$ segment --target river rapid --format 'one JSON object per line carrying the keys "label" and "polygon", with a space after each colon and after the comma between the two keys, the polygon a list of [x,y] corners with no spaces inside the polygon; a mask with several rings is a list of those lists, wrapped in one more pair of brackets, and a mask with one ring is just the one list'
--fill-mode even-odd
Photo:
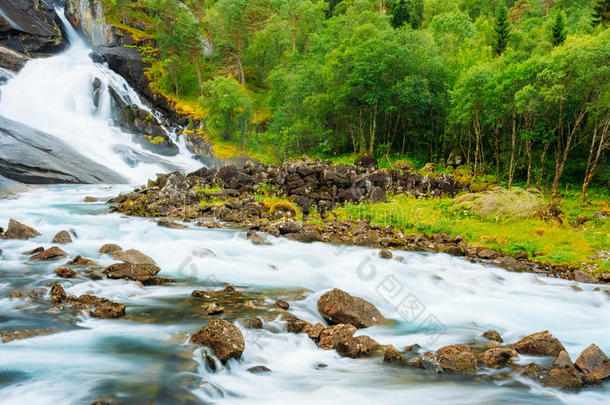
{"label": "river rapid", "polygon": [[[610,396],[609,384],[575,394],[549,389],[520,378],[430,376],[421,370],[388,366],[378,357],[363,359],[342,358],[334,351],[322,351],[306,335],[288,333],[278,311],[269,312],[277,298],[289,302],[291,314],[312,323],[323,322],[316,308],[318,297],[336,287],[372,302],[391,323],[357,331],[400,349],[418,343],[425,351],[456,343],[485,343],[480,334],[487,329],[497,329],[508,343],[547,328],[563,343],[573,360],[593,341],[610,354],[610,297],[592,285],[507,271],[443,254],[396,252],[403,260],[381,260],[376,249],[300,243],[271,236],[272,246],[253,245],[240,230],[199,228],[189,224],[187,229],[164,229],[151,220],[111,213],[104,201],[161,172],[192,170],[199,165],[176,137],[181,152],[175,157],[160,157],[145,151],[113,124],[108,85],[120,89],[123,96],[147,109],[123,79],[88,57],[90,49],[68,25],[71,46],[60,55],[31,61],[1,88],[0,114],[61,138],[87,157],[126,176],[134,185],[38,186],[0,201],[0,227],[12,217],[37,229],[42,235],[30,240],[0,240],[0,330],[45,329],[51,334],[0,344],[0,404],[87,404],[100,399],[119,404],[303,404],[418,403],[477,404],[608,404]],[[58,279],[52,270],[69,259],[52,262],[32,262],[22,253],[39,246],[50,247],[53,235],[62,230],[71,231],[73,243],[61,246],[71,258],[79,254],[104,266],[114,262],[97,251],[104,243],[115,243],[126,249],[137,249],[152,257],[162,270],[159,276],[175,278],[177,282],[160,286],[145,286],[125,280]],[[245,350],[240,361],[232,360],[214,372],[203,362],[200,348],[188,343],[188,338],[211,318],[202,311],[202,302],[190,297],[194,289],[222,289],[229,282],[261,305],[227,307],[222,317],[238,325],[245,338]],[[23,300],[7,298],[12,289],[27,291],[61,281],[69,296],[89,293],[127,304],[127,314],[121,319],[103,320],[55,309],[48,299]],[[264,317],[264,329],[245,329],[240,321],[253,316]],[[104,84],[99,106],[93,105],[91,87],[96,77]],[[132,151],[134,156],[149,156],[140,162],[117,152],[117,145]],[[247,369],[264,365],[272,372],[254,374]],[[542,360],[520,355],[519,364]],[[84,196],[95,196],[101,202],[85,203]]]}

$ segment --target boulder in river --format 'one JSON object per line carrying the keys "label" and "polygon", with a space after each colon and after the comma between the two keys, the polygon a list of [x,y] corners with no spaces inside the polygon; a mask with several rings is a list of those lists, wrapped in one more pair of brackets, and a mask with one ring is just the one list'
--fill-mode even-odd
{"label": "boulder in river", "polygon": [[118,318],[123,316],[125,313],[126,305],[123,303],[118,303],[107,301],[98,304],[92,312],[91,310],[91,316],[102,319]]}
{"label": "boulder in river", "polygon": [[367,301],[361,298],[352,296],[346,292],[336,288],[322,295],[318,301],[318,310],[324,319],[331,325],[338,324],[349,324],[359,328],[366,328],[382,322],[384,318],[374,305]]}
{"label": "boulder in river", "polygon": [[104,183],[116,184],[126,182],[125,178],[117,173],[85,157],[71,146],[56,137],[23,124],[0,116],[0,175],[12,180],[28,184],[52,184],[69,183],[73,184]]}
{"label": "boulder in river", "polygon": [[[27,56],[12,49],[1,44],[0,45],[0,68],[8,69],[10,71],[14,72],[18,72],[25,64],[29,59]],[[0,70],[0,75],[2,73]],[[1,80],[0,84],[2,84]]]}
{"label": "boulder in river", "polygon": [[555,360],[552,364],[551,369],[540,381],[543,386],[551,387],[571,391],[579,391],[582,386],[582,379],[575,367],[566,351],[561,351]]}
{"label": "boulder in river", "polygon": [[148,282],[155,278],[154,277],[161,269],[154,264],[146,263],[116,263],[105,268],[103,272],[108,278],[115,279],[125,279],[143,282]]}
{"label": "boulder in river", "polygon": [[561,351],[565,351],[565,349],[559,340],[552,335],[548,330],[543,331],[532,334],[525,337],[510,346],[511,348],[515,349],[518,353],[536,356],[557,356]]}
{"label": "boulder in river", "polygon": [[348,340],[353,336],[357,329],[353,325],[345,324],[338,324],[326,328],[320,332],[319,336],[318,347],[327,350],[331,350],[336,348],[339,344]]}
{"label": "boulder in river", "polygon": [[584,375],[586,379],[591,382],[594,382],[606,380],[610,378],[610,361],[604,352],[595,344],[591,344],[585,349],[575,361],[575,365]]}
{"label": "boulder in river", "polygon": [[406,362],[404,355],[397,350],[393,345],[388,345],[384,347],[384,351],[383,362],[389,364],[404,365]]}
{"label": "boulder in river", "polygon": [[477,361],[475,357],[468,346],[463,344],[452,345],[443,347],[437,350],[435,358],[442,368],[444,370],[456,373],[474,373],[477,368]]}
{"label": "boulder in river", "polygon": [[258,245],[271,245],[271,244],[267,239],[256,232],[252,230],[249,230],[246,234],[246,236],[253,244]]}
{"label": "boulder in river", "polygon": [[191,338],[190,342],[208,347],[212,350],[215,356],[224,364],[231,358],[239,359],[245,348],[245,342],[243,336],[237,327],[225,320],[218,318],[214,318],[209,323],[194,334]]}
{"label": "boulder in river", "polygon": [[365,335],[353,337],[341,342],[336,346],[336,350],[341,356],[346,357],[354,358],[365,357],[372,354],[380,345],[373,339]]}
{"label": "boulder in river", "polygon": [[30,260],[54,260],[66,257],[67,253],[58,247],[54,246],[41,252],[35,255],[31,256]]}
{"label": "boulder in river", "polygon": [[41,235],[40,233],[33,228],[17,221],[11,218],[9,221],[8,227],[5,232],[0,234],[0,238],[5,239],[18,239],[25,240]]}
{"label": "boulder in river", "polygon": [[486,330],[481,336],[488,340],[493,341],[500,343],[503,343],[503,340],[500,334],[495,330]]}
{"label": "boulder in river", "polygon": [[116,251],[121,251],[122,249],[119,245],[110,243],[109,244],[105,244],[101,247],[100,248],[98,252],[101,254],[112,254]]}
{"label": "boulder in river", "polygon": [[517,352],[515,350],[508,348],[493,348],[484,352],[482,360],[485,365],[492,368],[501,368],[507,366],[514,359],[518,356]]}
{"label": "boulder in river", "polygon": [[51,289],[50,293],[52,302],[56,303],[60,303],[61,302],[67,298],[67,295],[63,287],[58,283],[54,283],[51,288]]}
{"label": "boulder in river", "polygon": [[130,249],[125,251],[119,250],[113,251],[112,255],[112,259],[122,261],[127,263],[138,264],[156,264],[153,259],[138,250],[134,249]]}
{"label": "boulder in river", "polygon": [[77,276],[76,272],[72,269],[68,267],[62,266],[60,266],[54,270],[54,272],[58,277],[65,278],[73,278]]}
{"label": "boulder in river", "polygon": [[52,241],[53,243],[57,243],[62,244],[72,243],[72,239],[70,235],[67,231],[59,231],[54,237]]}

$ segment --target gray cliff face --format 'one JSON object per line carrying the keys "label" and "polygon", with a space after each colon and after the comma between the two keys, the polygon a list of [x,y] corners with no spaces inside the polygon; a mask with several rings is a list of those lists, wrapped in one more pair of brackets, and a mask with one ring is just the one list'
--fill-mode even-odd
{"label": "gray cliff face", "polygon": [[47,184],[70,183],[76,184],[101,183],[125,183],[126,179],[117,173],[85,157],[69,145],[52,135],[36,130],[25,125],[0,116],[0,175],[12,180],[28,184]]}

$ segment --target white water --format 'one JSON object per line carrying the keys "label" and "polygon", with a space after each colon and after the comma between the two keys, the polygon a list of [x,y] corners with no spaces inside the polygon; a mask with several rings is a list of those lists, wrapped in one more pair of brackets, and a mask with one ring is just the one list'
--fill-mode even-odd
{"label": "white water", "polygon": [[[124,79],[105,66],[94,63],[89,56],[91,50],[66,20],[62,11],[58,10],[58,14],[62,19],[70,44],[67,50],[53,57],[32,60],[13,78],[0,88],[0,115],[54,135],[71,145],[82,154],[128,178],[133,183],[142,183],[159,172],[166,172],[172,169],[192,170],[200,166],[180,142],[177,142],[181,152],[176,156],[170,157],[159,157],[131,141],[131,135],[123,132],[112,124],[111,98],[108,91],[109,87],[115,88],[118,94],[131,104],[136,104],[145,110],[149,110],[141,101],[137,94]],[[116,153],[116,146],[133,151],[132,155],[146,156],[145,160],[153,162],[141,162],[134,167],[133,163],[125,162],[121,155]],[[94,105],[92,85],[96,77],[102,82],[99,108]]]}
{"label": "white water", "polygon": [[[96,320],[86,317],[62,333],[0,345],[0,403],[89,403],[107,394],[118,394],[127,403],[196,403],[196,397],[205,403],[276,404],[294,403],[355,404],[376,402],[393,404],[437,402],[456,404],[528,404],[532,403],[607,404],[610,393],[608,385],[572,395],[523,381],[517,387],[512,380],[498,382],[443,379],[435,381],[414,370],[383,366],[380,358],[354,360],[339,357],[334,351],[321,351],[304,335],[243,329],[247,347],[242,358],[213,374],[191,360],[192,347],[171,342],[176,333],[193,333],[206,322],[183,308],[194,288],[221,287],[220,282],[229,282],[249,291],[289,300],[292,314],[312,322],[322,321],[316,310],[317,297],[334,286],[370,300],[396,324],[359,330],[384,344],[394,344],[398,349],[417,342],[430,351],[447,344],[475,341],[484,330],[495,327],[509,343],[534,331],[549,329],[565,346],[573,360],[592,341],[610,354],[609,296],[589,285],[486,267],[443,254],[400,253],[406,262],[378,259],[376,250],[361,248],[342,249],[327,244],[302,244],[282,238],[272,238],[273,246],[253,246],[241,231],[197,229],[175,230],[160,227],[146,219],[106,213],[106,205],[82,203],[83,195],[109,197],[127,188],[96,186],[58,186],[24,194],[16,199],[0,201],[0,225],[14,217],[38,229],[43,235],[31,241],[1,241],[4,252],[0,259],[0,298],[17,285],[25,291],[56,279],[51,272],[59,263],[29,264],[20,252],[42,245],[49,246],[55,232],[72,228],[78,236],[73,244],[62,246],[72,258],[77,253],[106,265],[112,261],[97,254],[98,247],[111,241],[125,248],[136,248],[153,257],[163,270],[159,275],[180,278],[194,274],[197,280],[172,286],[140,287],[135,283],[117,280],[91,281],[79,278],[65,284],[69,295],[88,292],[127,303],[128,319]],[[1,329],[23,323],[35,325],[52,315],[35,315],[37,306],[19,301],[1,298]],[[402,288],[397,299],[412,293],[426,308],[420,318],[410,323],[399,315],[388,279]],[[439,335],[429,335],[420,321],[432,314],[445,326]],[[161,312],[156,323],[138,321],[129,314]],[[245,370],[256,365],[266,365],[274,372],[256,376]],[[183,386],[189,400],[166,394]],[[16,383],[1,383],[4,375],[22,376]],[[215,255],[203,257],[197,250],[210,249]],[[266,325],[282,328],[282,322],[276,321]],[[573,286],[578,285],[585,291],[574,291]],[[521,362],[533,361],[522,356]],[[162,384],[158,390],[149,387]]]}

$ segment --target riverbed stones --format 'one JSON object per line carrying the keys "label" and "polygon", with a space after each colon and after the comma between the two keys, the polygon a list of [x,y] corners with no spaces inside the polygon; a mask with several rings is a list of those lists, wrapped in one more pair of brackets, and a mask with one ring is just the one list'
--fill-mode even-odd
{"label": "riverbed stones", "polygon": [[488,330],[484,332],[483,332],[481,336],[488,340],[493,341],[500,343],[503,343],[503,340],[500,334],[495,330]]}
{"label": "riverbed stones", "polygon": [[289,303],[283,300],[279,299],[275,301],[274,306],[281,309],[286,310],[290,309],[289,308]]}
{"label": "riverbed stones", "polygon": [[145,283],[153,280],[155,276],[161,269],[154,264],[146,263],[133,263],[125,262],[123,263],[115,263],[105,268],[103,272],[108,278],[115,279],[125,279],[143,282]]}
{"label": "riverbed stones", "polygon": [[112,254],[117,251],[121,251],[122,249],[119,245],[111,243],[110,243],[102,245],[98,251],[101,254]]}
{"label": "riverbed stones", "polygon": [[225,308],[215,302],[211,302],[204,305],[204,311],[209,315],[215,315],[224,312]]}
{"label": "riverbed stones", "polygon": [[119,250],[112,252],[112,259],[121,261],[133,264],[156,264],[154,260],[148,256],[144,254],[138,250],[134,249],[130,249],[125,251]]}
{"label": "riverbed stones", "polygon": [[579,391],[582,386],[582,379],[571,360],[567,352],[565,350],[560,352],[552,364],[551,369],[540,381],[543,386],[551,387],[571,391]]}
{"label": "riverbed stones", "polygon": [[391,251],[387,249],[384,249],[379,251],[379,257],[383,259],[390,259],[394,256],[393,255]]}
{"label": "riverbed stones", "polygon": [[110,302],[103,302],[97,305],[94,310],[90,312],[91,316],[102,319],[106,319],[117,318],[121,317],[125,315],[126,305],[123,303],[117,303],[108,301]]}
{"label": "riverbed stones", "polygon": [[44,297],[47,293],[47,289],[43,287],[39,287],[32,289],[28,294],[29,298],[36,300],[40,300],[44,298]]}
{"label": "riverbed stones", "polygon": [[70,234],[66,231],[59,231],[54,237],[52,241],[53,243],[64,244],[72,243],[72,239]]}
{"label": "riverbed stones", "polygon": [[33,255],[44,251],[44,247],[40,246],[33,249],[23,252],[21,253],[24,255]]}
{"label": "riverbed stones", "polygon": [[66,257],[67,253],[58,247],[54,246],[30,257],[31,260],[55,260]]}
{"label": "riverbed stones", "polygon": [[345,357],[356,358],[365,357],[371,355],[374,351],[378,349],[380,345],[373,339],[365,335],[361,335],[363,336],[352,337],[344,341],[337,344],[335,349],[341,356]]}
{"label": "riverbed stones", "polygon": [[17,299],[24,300],[25,298],[25,297],[21,291],[17,289],[14,289],[10,291],[8,297],[12,299]]}
{"label": "riverbed stones", "polygon": [[187,228],[187,226],[183,224],[178,223],[174,221],[167,219],[163,218],[165,219],[160,219],[157,221],[157,225],[163,227],[174,229],[183,229]]}
{"label": "riverbed stones", "polygon": [[366,328],[380,323],[385,319],[373,304],[361,298],[352,296],[344,291],[336,288],[327,292],[320,297],[317,304],[319,312],[326,321],[331,325],[342,324],[349,324],[359,328]]}
{"label": "riverbed stones", "polygon": [[312,326],[310,323],[304,320],[298,319],[292,319],[294,320],[289,320],[286,324],[287,332],[299,334],[300,333],[307,333],[311,330]]}
{"label": "riverbed stones", "polygon": [[59,303],[66,299],[67,295],[63,287],[58,283],[54,283],[51,287],[50,295],[51,297],[51,301],[54,303]]}
{"label": "riverbed stones", "polygon": [[565,349],[559,340],[552,335],[548,330],[543,331],[532,334],[525,337],[510,346],[511,348],[515,349],[518,353],[536,356],[557,356],[560,352],[565,350]]}
{"label": "riverbed stones", "polygon": [[68,267],[62,266],[55,268],[54,272],[58,277],[65,278],[74,278],[78,275],[77,274],[74,270]]}
{"label": "riverbed stones", "polygon": [[0,234],[0,239],[16,239],[25,240],[36,237],[42,235],[37,231],[31,227],[15,220],[11,218],[9,220],[8,227],[6,231]]}
{"label": "riverbed stones", "polygon": [[326,328],[320,332],[319,336],[318,347],[325,350],[332,350],[336,348],[338,344],[342,343],[349,339],[353,336],[357,329],[353,325],[347,324],[338,324]]}
{"label": "riverbed stones", "polygon": [[595,344],[591,344],[585,349],[583,351],[576,360],[574,365],[584,374],[586,381],[596,382],[610,379],[610,361],[604,352]]}
{"label": "riverbed stones", "polygon": [[261,329],[263,328],[263,324],[262,320],[258,317],[253,317],[255,318],[249,318],[245,319],[241,322],[243,327],[251,329]]}
{"label": "riverbed stones", "polygon": [[482,359],[482,362],[487,366],[493,368],[501,368],[505,367],[511,363],[518,355],[516,351],[512,349],[506,348],[493,348],[484,352]]}
{"label": "riverbed stones", "polygon": [[271,245],[271,242],[270,242],[263,236],[252,230],[249,230],[246,234],[246,236],[253,244],[258,245]]}
{"label": "riverbed stones", "polygon": [[398,365],[402,365],[406,364],[406,360],[403,354],[396,349],[393,345],[388,345],[384,347],[384,351],[383,362],[389,364]]}
{"label": "riverbed stones", "polygon": [[307,333],[309,338],[313,340],[315,343],[319,342],[320,336],[325,327],[324,325],[320,323],[316,323],[316,324],[312,326],[310,330]]}
{"label": "riverbed stones", "polygon": [[217,358],[224,364],[231,358],[238,359],[240,358],[245,348],[245,342],[243,336],[237,327],[225,320],[218,318],[214,318],[206,325],[194,334],[191,338],[191,342],[197,344],[209,347]]}
{"label": "riverbed stones", "polygon": [[443,347],[437,350],[435,359],[445,371],[457,373],[474,373],[477,368],[477,361],[474,355],[472,354],[469,345],[461,344],[452,345]]}

